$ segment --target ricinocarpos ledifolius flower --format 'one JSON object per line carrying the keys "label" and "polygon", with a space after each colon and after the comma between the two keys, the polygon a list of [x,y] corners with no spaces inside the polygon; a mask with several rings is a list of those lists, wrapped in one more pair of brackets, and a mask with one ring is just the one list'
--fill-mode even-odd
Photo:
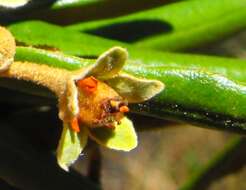
{"label": "ricinocarpos ledifolius flower", "polygon": [[[63,122],[63,129],[57,150],[57,159],[58,163],[63,169],[68,170],[70,165],[77,159],[83,150],[87,143],[88,137],[99,144],[112,149],[124,151],[129,151],[137,146],[137,136],[132,123],[124,114],[130,111],[127,104],[143,102],[153,97],[164,89],[164,84],[156,80],[149,80],[141,78],[137,78],[121,71],[128,57],[126,49],[119,47],[114,47],[105,52],[90,65],[73,71],[62,68],[53,67],[44,63],[39,63],[27,61],[14,61],[15,44],[13,40],[9,40],[8,43],[12,43],[12,49],[7,49],[8,54],[4,49],[11,46],[5,44],[6,39],[4,42],[0,41],[1,64],[2,71],[0,74],[1,77],[11,78],[28,81],[45,87],[52,91],[58,98],[59,117]],[[3,27],[0,31],[0,35],[4,32],[11,38],[11,36]]]}

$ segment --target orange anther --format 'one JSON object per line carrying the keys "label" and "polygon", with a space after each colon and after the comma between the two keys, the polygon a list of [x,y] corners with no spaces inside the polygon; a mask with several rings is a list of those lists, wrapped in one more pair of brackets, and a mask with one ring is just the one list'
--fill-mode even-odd
{"label": "orange anther", "polygon": [[96,78],[95,80],[95,78],[91,76],[92,77],[89,77],[82,79],[77,82],[77,84],[79,87],[79,88],[83,90],[87,93],[94,93],[97,89],[98,82]]}
{"label": "orange anther", "polygon": [[129,108],[126,106],[121,106],[119,109],[120,112],[125,113],[129,112]]}
{"label": "orange anther", "polygon": [[74,117],[71,122],[71,128],[76,132],[80,132],[79,123],[78,122],[78,118],[76,117]]}

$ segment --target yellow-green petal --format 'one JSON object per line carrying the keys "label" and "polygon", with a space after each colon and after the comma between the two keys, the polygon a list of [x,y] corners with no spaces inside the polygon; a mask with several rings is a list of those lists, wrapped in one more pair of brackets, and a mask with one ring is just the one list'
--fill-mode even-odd
{"label": "yellow-green petal", "polygon": [[68,124],[64,124],[62,133],[57,150],[57,160],[60,167],[67,171],[69,170],[69,166],[75,162],[81,153],[85,146],[87,142],[88,137],[88,133],[86,129],[82,127],[80,132],[78,133],[77,133],[71,129],[71,128]]}
{"label": "yellow-green petal", "polygon": [[128,57],[128,53],[126,50],[126,49],[119,47],[113,47],[101,55],[100,56],[97,60],[95,64],[88,70],[87,76],[93,76],[100,79],[104,79],[113,77],[118,74],[123,67]]}
{"label": "yellow-green petal", "polygon": [[110,86],[117,91],[118,94],[127,99],[129,103],[137,103],[145,101],[151,98],[161,92],[164,88],[164,84],[161,82],[157,80],[152,80],[137,78],[133,76],[126,74],[121,74],[113,78],[107,79],[106,82]]}
{"label": "yellow-green petal", "polygon": [[121,121],[121,123],[115,126],[115,129],[103,128],[99,128],[91,129],[89,132],[89,136],[99,144],[111,149],[119,150],[124,151],[129,151],[133,149],[137,146],[138,142],[136,133],[132,123],[128,118],[124,117]]}

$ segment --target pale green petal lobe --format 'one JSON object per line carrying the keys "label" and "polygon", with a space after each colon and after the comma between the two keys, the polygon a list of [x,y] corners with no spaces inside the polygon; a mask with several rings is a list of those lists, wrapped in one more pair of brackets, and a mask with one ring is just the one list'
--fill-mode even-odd
{"label": "pale green petal lobe", "polygon": [[117,76],[106,80],[107,84],[117,91],[118,94],[127,99],[129,103],[137,103],[145,101],[151,98],[161,92],[164,88],[164,84],[161,82],[157,80],[152,80],[137,78],[133,76],[126,74],[121,74]]}
{"label": "pale green petal lobe", "polygon": [[79,156],[84,148],[87,142],[88,137],[88,133],[86,129],[82,127],[80,132],[78,133],[77,133],[71,129],[68,124],[64,124],[62,133],[57,150],[57,160],[60,167],[67,171],[69,170],[69,166],[75,162]]}
{"label": "pale green petal lobe", "polygon": [[111,149],[119,150],[124,151],[129,151],[133,149],[137,146],[138,142],[137,137],[135,130],[131,121],[125,117],[125,118],[122,119],[120,124],[116,125],[115,129],[101,128],[99,128],[91,129],[89,133],[90,137],[94,140],[99,144]]}
{"label": "pale green petal lobe", "polygon": [[119,73],[119,72],[123,67],[128,57],[128,53],[127,52],[124,48],[118,47],[113,47],[104,53],[98,58],[96,62],[88,71],[87,76],[93,76],[100,79],[104,79],[113,77]]}

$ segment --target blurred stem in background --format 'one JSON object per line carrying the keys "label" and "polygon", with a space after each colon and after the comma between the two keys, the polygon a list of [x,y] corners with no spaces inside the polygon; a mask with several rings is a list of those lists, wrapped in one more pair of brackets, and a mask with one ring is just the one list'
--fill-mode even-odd
{"label": "blurred stem in background", "polygon": [[200,1],[194,0],[188,0],[186,1],[181,1],[165,6],[161,6],[157,8],[125,16],[108,19],[89,22],[82,22],[68,27],[71,29],[86,33],[133,44],[141,48],[149,48],[170,51],[186,51],[189,49],[194,48],[220,40],[246,28],[246,0],[212,0],[204,0]]}
{"label": "blurred stem in background", "polygon": [[[236,0],[232,1],[228,0],[205,0],[201,1],[193,0],[180,1],[166,0],[159,0],[149,1],[145,0],[140,3],[136,0],[117,1],[113,0],[101,1],[96,0],[86,1],[81,0],[63,1],[58,1],[54,4],[55,1],[49,0],[42,2],[44,9],[39,6],[38,10],[30,6],[32,9],[27,11],[25,7],[16,10],[12,10],[1,11],[0,16],[0,23],[4,23],[16,20],[32,20],[36,19],[50,21],[60,24],[70,24],[69,29],[75,30],[124,42],[132,43],[141,48],[145,47],[169,51],[187,51],[187,49],[191,49],[220,40],[242,30],[246,27],[245,21],[246,17],[246,0]],[[119,16],[130,12],[135,12],[124,16]],[[34,5],[36,2],[40,4],[41,1],[32,1]],[[52,8],[47,10],[47,3]],[[116,18],[103,19],[105,17],[114,17]],[[92,19],[98,19],[95,21],[88,22]],[[144,10],[137,13],[136,10]],[[172,3],[169,5],[165,4]]]}
{"label": "blurred stem in background", "polygon": [[179,188],[181,190],[206,190],[211,184],[213,182],[225,176],[226,175],[236,172],[242,168],[245,165],[246,161],[246,153],[242,150],[245,150],[246,146],[246,138],[236,136],[231,139],[225,146],[223,150],[216,154],[214,158],[213,158],[199,170],[193,175],[187,181],[184,185]]}
{"label": "blurred stem in background", "polygon": [[134,12],[143,10],[155,7],[160,6],[177,1],[178,0],[141,0],[141,2],[138,0],[85,0],[56,0],[32,0],[32,2],[21,8],[12,10],[7,10],[1,13],[0,14],[0,22],[5,23],[9,23],[14,21],[36,19],[40,19],[64,25],[79,22],[86,20],[92,20],[106,18],[114,17],[127,14]]}

